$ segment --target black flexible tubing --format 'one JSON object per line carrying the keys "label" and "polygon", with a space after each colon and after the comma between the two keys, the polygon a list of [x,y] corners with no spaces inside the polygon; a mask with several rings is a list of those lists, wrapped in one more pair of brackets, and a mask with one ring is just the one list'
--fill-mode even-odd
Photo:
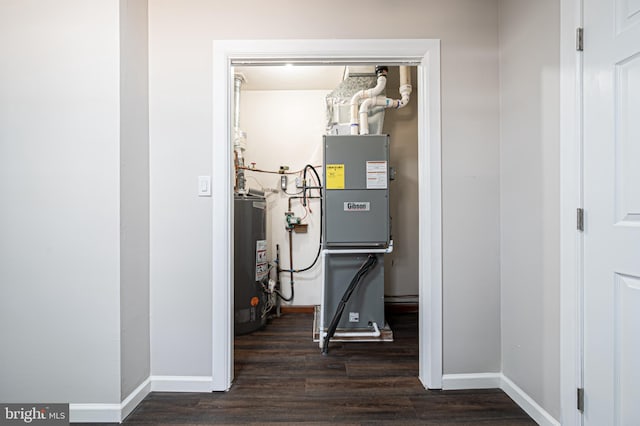
{"label": "black flexible tubing", "polygon": [[327,355],[329,342],[336,330],[346,304],[362,279],[377,262],[377,258],[373,255],[369,255],[368,259],[365,262],[360,268],[347,288],[331,321],[327,334],[323,343],[322,355]]}
{"label": "black flexible tubing", "polygon": [[369,254],[368,258],[361,266],[354,276],[342,297],[330,324],[323,342],[322,355],[327,355],[328,353],[329,342],[336,330],[341,317],[347,303],[352,294],[355,290],[363,277],[377,264],[377,257],[373,254]]}
{"label": "black flexible tubing", "polygon": [[274,289],[274,293],[283,300],[288,302],[293,300],[294,296],[294,292],[293,281],[291,284],[291,293],[289,298],[285,297],[280,291],[280,273],[284,271],[280,267],[280,253],[279,244],[276,244],[276,266],[277,264],[276,271],[276,284]]}
{"label": "black flexible tubing", "polygon": [[[304,272],[309,270],[313,268],[316,264],[320,256],[322,247],[322,218],[323,214],[322,203],[320,205],[320,234],[318,248],[316,255],[312,263],[308,266],[304,268],[300,269],[282,269],[283,272],[296,273]],[[293,267],[291,263],[290,268]]]}
{"label": "black flexible tubing", "polygon": [[[311,191],[311,188],[306,186],[306,179],[307,169],[311,169],[315,176],[319,186],[321,181],[318,173],[314,166],[308,164],[304,167],[303,172],[303,181],[304,185],[303,192],[303,206],[307,207],[306,206],[306,194],[307,190]],[[318,187],[321,189],[322,187],[323,186]]]}
{"label": "black flexible tubing", "polygon": [[[293,263],[290,264],[290,269],[281,269],[282,272],[289,272],[298,273],[307,271],[313,268],[316,264],[320,256],[322,247],[323,222],[323,207],[321,199],[320,208],[320,220],[319,239],[318,250],[314,259],[312,263],[308,266],[304,268],[300,269],[293,269]],[[290,197],[289,200],[294,199],[303,198],[298,196],[296,197]],[[318,198],[322,199],[322,197],[307,197],[310,198]]]}
{"label": "black flexible tubing", "polygon": [[292,233],[293,233],[292,229],[288,229],[289,235],[289,258],[291,271],[290,272],[290,277],[291,297],[289,298],[293,299],[294,284],[293,267],[292,269],[293,261],[293,256],[292,237]]}
{"label": "black flexible tubing", "polygon": [[[300,269],[293,269],[293,263],[292,230],[288,229],[289,235],[289,263],[290,269],[287,270],[278,268],[279,271],[284,272],[288,272],[290,275],[290,283],[291,293],[288,299],[283,296],[280,291],[276,290],[276,294],[284,301],[292,301],[294,297],[294,279],[293,274],[307,271],[314,267],[320,256],[322,246],[323,218],[323,213],[322,200],[320,206],[320,226],[318,250],[313,262],[308,267]],[[315,175],[318,182],[320,182],[320,178],[315,168],[311,165],[307,164],[304,168],[303,173],[303,181],[305,186],[302,192],[303,204],[306,208],[306,192],[312,189],[306,186],[306,173],[307,169],[311,169]],[[322,186],[318,186],[313,189],[318,189],[322,195]],[[292,198],[301,198],[299,197],[289,197],[289,203]]]}
{"label": "black flexible tubing", "polygon": [[279,244],[276,244],[276,278],[275,289],[278,290],[280,289],[280,283],[281,285],[280,278],[281,269],[280,266],[280,251]]}
{"label": "black flexible tubing", "polygon": [[[320,219],[319,238],[318,249],[315,257],[312,263],[308,267],[300,269],[294,270],[292,271],[296,273],[304,272],[309,270],[315,266],[320,256],[322,247],[323,222],[323,212],[322,199],[320,205]],[[290,267],[292,268],[293,266],[291,263]]]}
{"label": "black flexible tubing", "polygon": [[285,297],[279,290],[274,290],[275,293],[283,300],[289,302],[293,300],[294,296],[294,288],[292,284],[291,289],[291,294],[289,298]]}

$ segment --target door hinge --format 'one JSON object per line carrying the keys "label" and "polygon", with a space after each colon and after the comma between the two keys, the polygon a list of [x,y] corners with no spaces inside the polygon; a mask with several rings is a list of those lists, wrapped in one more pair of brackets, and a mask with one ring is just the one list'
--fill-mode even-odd
{"label": "door hinge", "polygon": [[576,30],[576,50],[579,51],[583,51],[584,48],[583,33],[584,32],[582,27],[578,27]]}
{"label": "door hinge", "polygon": [[577,211],[577,230],[580,231],[584,231],[584,211],[582,208],[578,208]]}
{"label": "door hinge", "polygon": [[581,412],[585,411],[584,410],[584,388],[578,388],[577,391],[577,409]]}

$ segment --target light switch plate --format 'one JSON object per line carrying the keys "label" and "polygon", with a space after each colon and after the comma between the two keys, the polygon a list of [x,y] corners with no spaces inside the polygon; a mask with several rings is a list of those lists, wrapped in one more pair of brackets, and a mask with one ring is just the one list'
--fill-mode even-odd
{"label": "light switch plate", "polygon": [[198,179],[198,196],[203,197],[211,196],[211,176],[199,176]]}

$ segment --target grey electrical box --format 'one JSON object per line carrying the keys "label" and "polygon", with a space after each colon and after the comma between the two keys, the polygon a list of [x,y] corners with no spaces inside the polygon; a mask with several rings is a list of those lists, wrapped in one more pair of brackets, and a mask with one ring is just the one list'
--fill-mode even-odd
{"label": "grey electrical box", "polygon": [[389,137],[385,135],[343,135],[339,136],[324,136],[324,175],[325,191],[323,199],[324,207],[324,247],[329,248],[352,247],[370,247],[374,248],[387,247],[390,239],[389,196]]}
{"label": "grey electrical box", "polygon": [[[364,276],[347,303],[338,325],[338,329],[369,329],[374,322],[381,328],[385,325],[384,312],[384,260],[382,254],[377,254],[377,264]],[[324,326],[328,327],[344,293],[360,266],[367,260],[368,254],[358,254],[346,253],[344,254],[333,254],[326,256],[324,273],[326,286],[324,292]]]}

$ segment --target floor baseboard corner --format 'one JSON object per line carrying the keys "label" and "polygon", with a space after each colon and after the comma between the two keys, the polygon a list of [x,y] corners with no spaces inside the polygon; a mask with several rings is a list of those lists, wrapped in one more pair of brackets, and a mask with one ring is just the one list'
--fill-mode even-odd
{"label": "floor baseboard corner", "polygon": [[69,403],[69,419],[70,423],[121,423],[142,401],[151,392],[151,380],[149,376],[119,404],[95,403]]}
{"label": "floor baseboard corner", "polygon": [[142,401],[151,391],[151,377],[148,377],[134,390],[122,401],[121,406],[121,421],[124,421]]}
{"label": "floor baseboard corner", "polygon": [[507,377],[503,374],[501,374],[501,383],[500,388],[535,421],[542,426],[560,426],[560,423],[523,390]]}

